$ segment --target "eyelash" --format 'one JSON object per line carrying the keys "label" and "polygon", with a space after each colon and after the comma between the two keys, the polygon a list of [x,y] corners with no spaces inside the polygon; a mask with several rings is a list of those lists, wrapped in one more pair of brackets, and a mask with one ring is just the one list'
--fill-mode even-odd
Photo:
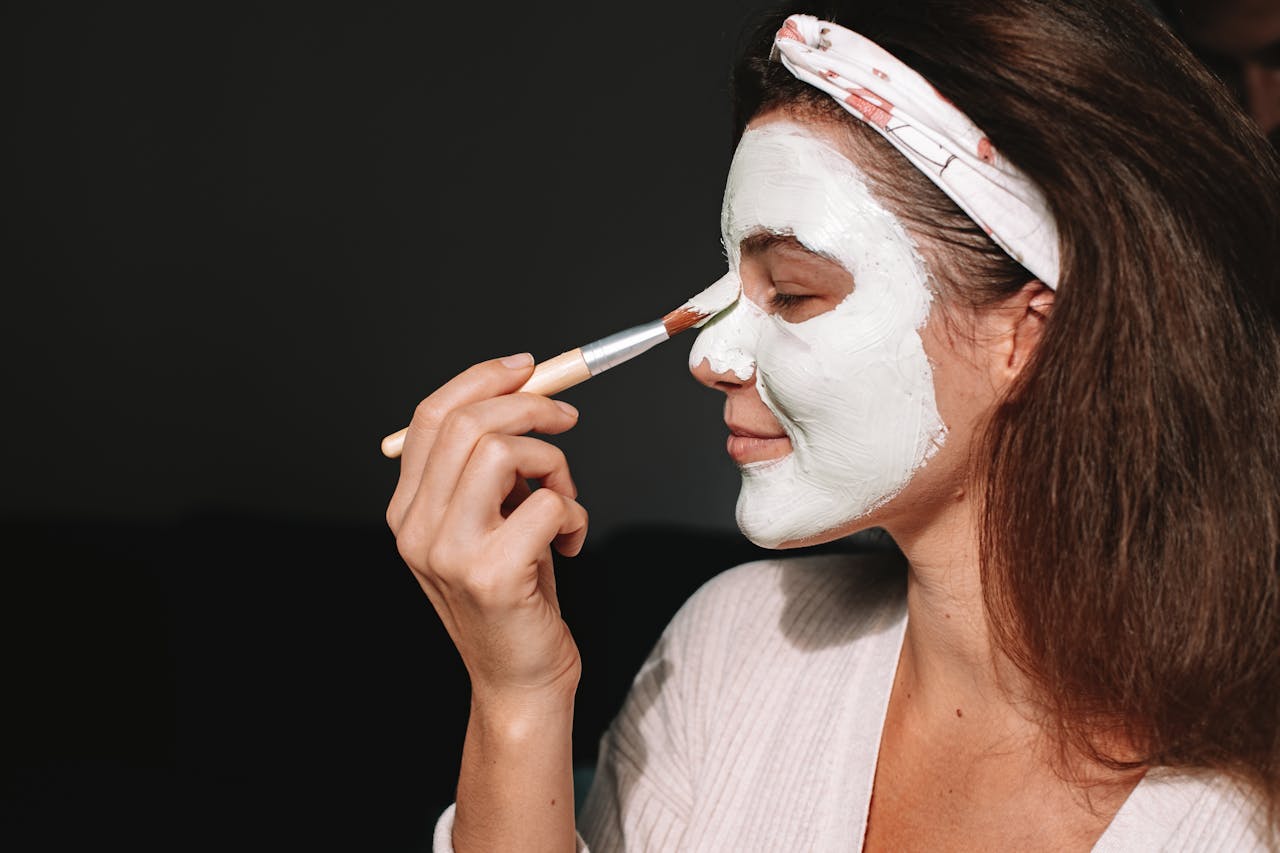
{"label": "eyelash", "polygon": [[769,300],[770,307],[776,310],[782,310],[786,308],[795,306],[799,304],[810,297],[806,295],[790,294],[781,293],[776,291],[772,295]]}

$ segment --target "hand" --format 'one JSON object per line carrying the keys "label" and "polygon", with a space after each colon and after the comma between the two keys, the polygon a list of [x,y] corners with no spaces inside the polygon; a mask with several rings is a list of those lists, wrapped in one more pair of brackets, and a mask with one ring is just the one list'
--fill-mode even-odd
{"label": "hand", "polygon": [[[571,697],[580,675],[580,655],[559,612],[550,545],[567,557],[579,553],[589,524],[561,450],[525,433],[559,434],[578,422],[574,407],[537,395],[515,392],[533,373],[533,359],[526,355],[479,363],[458,375],[418,404],[406,436],[399,480],[387,510],[387,522],[396,536],[398,549],[430,599],[462,657],[472,681],[473,699],[492,695],[507,698],[554,696]],[[525,478],[539,480],[542,487],[532,492]]]}

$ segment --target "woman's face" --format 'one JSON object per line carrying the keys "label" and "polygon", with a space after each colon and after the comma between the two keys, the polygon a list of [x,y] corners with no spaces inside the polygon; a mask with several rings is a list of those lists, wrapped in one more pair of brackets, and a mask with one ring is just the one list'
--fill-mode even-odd
{"label": "woman's face", "polygon": [[953,352],[953,343],[929,333],[935,300],[926,264],[902,224],[872,196],[867,178],[841,148],[837,127],[770,114],[753,120],[737,149],[727,182],[721,228],[731,272],[741,279],[741,298],[704,327],[690,353],[691,370],[702,383],[725,392],[730,454],[740,466],[743,480],[737,510],[739,526],[749,539],[765,547],[790,547],[831,540],[866,527],[903,522],[963,490],[959,461],[968,445],[972,422],[995,398],[981,389],[977,365]]}

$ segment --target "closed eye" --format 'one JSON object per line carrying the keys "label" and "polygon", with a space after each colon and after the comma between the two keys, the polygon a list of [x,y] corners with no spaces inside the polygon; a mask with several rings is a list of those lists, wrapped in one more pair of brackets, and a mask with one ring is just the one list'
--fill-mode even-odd
{"label": "closed eye", "polygon": [[806,295],[782,293],[775,290],[769,300],[769,306],[775,310],[783,310],[789,307],[793,307],[813,297]]}

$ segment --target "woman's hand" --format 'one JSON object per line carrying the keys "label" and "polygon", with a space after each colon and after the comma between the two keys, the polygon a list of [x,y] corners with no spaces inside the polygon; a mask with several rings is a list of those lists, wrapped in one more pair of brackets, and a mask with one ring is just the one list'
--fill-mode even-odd
{"label": "woman's hand", "polygon": [[[579,553],[589,524],[561,450],[524,433],[561,434],[577,424],[577,411],[567,404],[533,394],[513,393],[532,375],[533,359],[526,354],[477,364],[446,383],[419,404],[406,434],[399,481],[387,510],[387,522],[396,536],[398,549],[431,601],[463,658],[472,682],[473,701],[522,702],[532,699],[572,697],[581,670],[578,650],[559,610],[550,546],[569,557]],[[531,491],[525,478],[541,481],[542,488]]]}

